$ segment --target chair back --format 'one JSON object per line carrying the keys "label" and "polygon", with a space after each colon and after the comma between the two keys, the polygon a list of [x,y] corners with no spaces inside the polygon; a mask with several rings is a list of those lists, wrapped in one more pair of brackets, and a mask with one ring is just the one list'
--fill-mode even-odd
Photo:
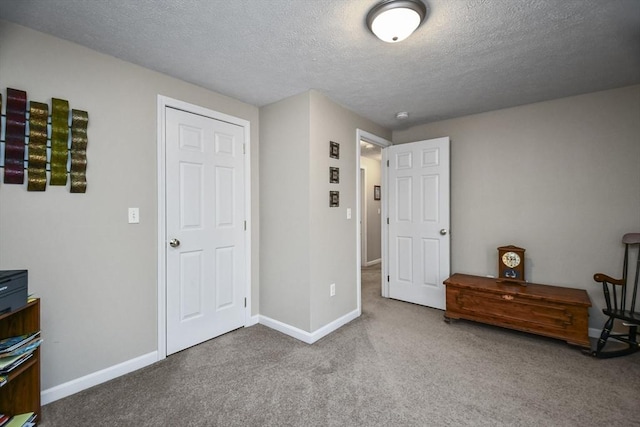
{"label": "chair back", "polygon": [[[637,337],[640,324],[640,312],[636,312],[636,303],[638,291],[640,271],[640,233],[628,233],[623,236],[622,242],[625,246],[622,279],[614,278],[603,273],[594,274],[594,280],[602,284],[606,305],[602,310],[608,318],[605,323],[595,349],[591,354],[596,357],[607,358],[627,355],[640,351],[640,342]],[[625,348],[604,350],[610,338],[625,344]],[[627,289],[631,293],[630,297],[631,303],[627,310]],[[631,273],[634,267],[633,258],[634,248],[636,253],[635,264],[635,272]],[[632,288],[629,278],[634,275]],[[627,328],[625,333],[623,327]],[[616,321],[620,322],[617,326]]]}
{"label": "chair back", "polygon": [[632,291],[632,298],[630,308],[630,312],[635,312],[635,309],[638,286],[638,282],[640,271],[640,233],[628,233],[623,236],[622,242],[625,244],[625,252],[623,270],[623,280],[625,284],[622,289],[621,302],[622,308],[620,309],[625,310],[627,298],[626,290],[629,284],[627,280],[631,262],[630,259],[631,255],[630,251],[630,247],[634,245],[639,245],[635,268],[635,277]]}

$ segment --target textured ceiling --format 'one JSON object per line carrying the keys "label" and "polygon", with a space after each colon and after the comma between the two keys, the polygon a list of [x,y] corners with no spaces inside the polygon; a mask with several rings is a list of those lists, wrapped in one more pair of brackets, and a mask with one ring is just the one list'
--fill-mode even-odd
{"label": "textured ceiling", "polygon": [[[428,18],[409,39],[393,45],[378,41],[366,28],[365,16],[376,0],[0,0],[0,17],[201,86],[259,107],[314,88],[347,108],[389,129],[400,129],[417,124],[562,97],[640,83],[640,0],[427,0]],[[395,119],[395,112],[408,111],[411,118],[401,122]]]}

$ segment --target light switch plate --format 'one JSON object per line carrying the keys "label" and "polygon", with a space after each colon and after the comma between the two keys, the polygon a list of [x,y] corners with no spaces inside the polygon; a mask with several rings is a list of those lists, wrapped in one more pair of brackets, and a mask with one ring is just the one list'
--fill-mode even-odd
{"label": "light switch plate", "polygon": [[347,208],[346,213],[346,215],[347,219],[351,219],[352,217],[352,212],[351,208]]}

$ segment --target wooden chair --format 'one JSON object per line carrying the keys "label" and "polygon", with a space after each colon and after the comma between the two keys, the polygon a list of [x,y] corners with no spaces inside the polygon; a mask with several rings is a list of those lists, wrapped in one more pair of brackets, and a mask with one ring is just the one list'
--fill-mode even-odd
{"label": "wooden chair", "polygon": [[[640,348],[637,336],[637,330],[640,325],[640,313],[635,309],[638,290],[638,281],[640,269],[640,233],[628,233],[623,236],[622,242],[625,246],[625,250],[622,275],[622,279],[615,279],[602,273],[594,274],[594,281],[602,283],[605,298],[606,306],[602,311],[608,317],[596,346],[596,350],[592,352],[593,357],[606,358],[625,355],[637,352]],[[631,256],[630,247],[634,245],[639,246],[635,270],[635,279],[629,294],[628,274],[631,264],[630,260]],[[604,351],[604,347],[609,339],[613,339],[625,343],[625,347],[621,349]],[[612,333],[616,319],[622,322],[622,326],[628,328],[627,333]],[[628,305],[628,294],[631,299],[630,305]]]}

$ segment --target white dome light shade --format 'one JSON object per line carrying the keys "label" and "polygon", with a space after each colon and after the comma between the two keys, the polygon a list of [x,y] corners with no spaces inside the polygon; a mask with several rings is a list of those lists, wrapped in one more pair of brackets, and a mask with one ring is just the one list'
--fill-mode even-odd
{"label": "white dome light shade", "polygon": [[420,23],[420,16],[414,11],[409,9],[399,8],[386,11],[377,16],[372,23],[372,31],[377,37],[386,42],[392,43],[401,41],[405,39],[413,33]]}
{"label": "white dome light shade", "polygon": [[369,13],[367,17],[367,23],[370,29],[377,37],[386,42],[391,43],[395,43],[403,40],[410,36],[421,23],[426,14],[426,7],[420,0],[386,0],[375,6]]}

